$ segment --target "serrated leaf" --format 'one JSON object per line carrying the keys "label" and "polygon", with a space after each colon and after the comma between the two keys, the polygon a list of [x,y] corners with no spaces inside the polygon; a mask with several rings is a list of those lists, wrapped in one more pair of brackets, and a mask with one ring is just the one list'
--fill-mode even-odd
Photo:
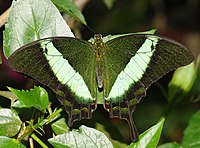
{"label": "serrated leaf", "polygon": [[149,129],[144,132],[139,136],[139,140],[135,143],[131,143],[128,147],[129,148],[155,148],[157,145],[159,141],[161,134],[163,126],[165,120],[163,117],[157,124],[153,126]]}
{"label": "serrated leaf", "polygon": [[4,38],[4,53],[7,58],[17,49],[22,46],[35,40],[47,37],[56,36],[67,36],[74,37],[74,36],[69,27],[64,20],[60,14],[60,13],[53,3],[49,0],[16,0],[18,1],[14,0],[13,1],[7,24],[5,25]]}
{"label": "serrated leaf", "polygon": [[176,143],[167,143],[163,144],[157,147],[160,148],[181,148],[181,145]]}
{"label": "serrated leaf", "polygon": [[170,82],[169,85],[168,98],[168,102],[173,103],[178,103],[185,100],[190,101],[195,101],[190,99],[192,96],[194,100],[200,93],[200,71],[199,69],[200,57],[199,55],[196,62],[192,62],[191,64],[184,67],[179,68],[174,72],[173,77]]}
{"label": "serrated leaf", "polygon": [[14,136],[19,132],[21,125],[22,122],[21,121],[19,117],[14,113],[13,112],[12,110],[8,109],[0,109],[0,136],[5,136],[10,137]]}
{"label": "serrated leaf", "polygon": [[189,121],[189,125],[187,127],[184,132],[184,136],[182,142],[182,144],[183,148],[199,148],[200,146],[200,109],[199,111],[195,113]]}
{"label": "serrated leaf", "polygon": [[66,122],[66,119],[64,118],[60,118],[60,119],[52,123],[51,126],[53,130],[56,135],[63,134],[66,132],[68,132],[70,128],[69,127]]}
{"label": "serrated leaf", "polygon": [[0,148],[26,148],[23,144],[16,140],[16,139],[3,136],[0,136]]}
{"label": "serrated leaf", "polygon": [[72,0],[51,0],[57,7],[61,12],[64,12],[69,14],[75,18],[81,23],[85,25],[87,25],[87,24],[84,17],[82,13],[79,9],[73,2]]}
{"label": "serrated leaf", "polygon": [[13,107],[23,108],[27,108],[34,107],[43,112],[45,112],[45,111],[47,108],[49,104],[48,94],[44,88],[40,87],[38,87],[34,86],[34,89],[30,89],[30,91],[26,90],[17,90],[9,87],[9,90],[16,94],[18,98],[18,101],[14,103]]}
{"label": "serrated leaf", "polygon": [[75,130],[75,129],[69,132],[64,133],[66,134],[59,135],[55,137],[48,140],[55,148],[67,148],[65,147],[74,148],[94,148],[92,147],[98,148],[102,148],[106,147],[108,148],[112,148],[113,146],[112,144],[104,134],[99,131],[96,130],[92,128],[87,127],[83,125],[78,129],[80,130]]}

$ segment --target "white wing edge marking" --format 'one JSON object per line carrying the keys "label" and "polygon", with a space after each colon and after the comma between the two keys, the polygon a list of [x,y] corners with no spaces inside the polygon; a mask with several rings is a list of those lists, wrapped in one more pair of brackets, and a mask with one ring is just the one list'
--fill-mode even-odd
{"label": "white wing edge marking", "polygon": [[61,53],[56,49],[51,41],[44,41],[40,43],[43,50],[43,52],[53,72],[56,76],[59,82],[64,85],[67,85],[75,95],[87,102],[89,98],[91,100],[92,100],[96,99],[92,97],[89,90],[82,77],[78,72],[76,72],[66,59],[64,59]]}
{"label": "white wing edge marking", "polygon": [[[143,44],[132,58],[131,58],[129,63],[128,63],[123,71],[121,71],[116,80],[110,91],[109,95],[105,99],[109,101],[113,99],[115,100],[118,98],[122,97],[123,94],[128,90],[131,85],[137,82],[142,78],[143,74],[146,70],[155,50],[157,42],[158,44],[159,38],[159,37],[151,35],[149,35]],[[152,50],[151,51],[151,47],[153,44],[154,49]],[[140,65],[137,64],[141,62],[143,63]]]}

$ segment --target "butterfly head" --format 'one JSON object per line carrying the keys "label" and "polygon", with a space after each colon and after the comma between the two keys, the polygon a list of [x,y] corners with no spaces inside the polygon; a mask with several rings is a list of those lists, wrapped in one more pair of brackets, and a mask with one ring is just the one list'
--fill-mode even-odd
{"label": "butterfly head", "polygon": [[101,48],[102,49],[104,45],[102,38],[102,35],[100,34],[95,34],[94,37],[94,48],[99,51],[98,52],[101,50],[102,52]]}
{"label": "butterfly head", "polygon": [[102,40],[102,35],[100,34],[95,34],[94,37],[95,42],[97,40]]}

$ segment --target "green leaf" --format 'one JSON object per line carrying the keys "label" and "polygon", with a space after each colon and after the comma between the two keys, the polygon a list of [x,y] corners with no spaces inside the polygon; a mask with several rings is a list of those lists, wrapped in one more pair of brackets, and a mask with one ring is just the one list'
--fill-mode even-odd
{"label": "green leaf", "polygon": [[198,66],[200,62],[200,56],[199,56],[196,63],[194,62],[193,62],[189,65],[178,69],[174,72],[173,77],[170,82],[169,85],[168,98],[168,102],[172,103],[176,103],[186,100],[188,101],[193,95],[194,99],[196,97],[200,94],[200,72]]}
{"label": "green leaf", "polygon": [[12,4],[11,10],[9,15],[8,22],[5,26],[4,37],[4,54],[5,54],[7,58],[17,49],[22,46],[35,40],[47,37],[56,36],[69,36],[74,37],[74,36],[69,27],[64,20],[60,14],[60,13],[50,0],[18,0],[16,1],[14,0]]}
{"label": "green leaf", "polygon": [[111,9],[113,5],[116,0],[103,0],[105,5],[106,5],[108,9]]}
{"label": "green leaf", "polygon": [[184,136],[182,142],[182,144],[183,148],[199,148],[200,146],[200,109],[198,112],[193,115],[189,122],[189,124],[187,128],[186,128],[184,132]]}
{"label": "green leaf", "polygon": [[15,102],[13,106],[14,107],[23,108],[27,108],[34,107],[43,112],[45,112],[45,111],[47,108],[49,104],[48,94],[44,88],[40,87],[38,87],[34,86],[34,89],[29,90],[31,91],[24,90],[20,91],[22,90],[17,90],[9,87],[9,90],[16,94],[19,100],[20,101]]}
{"label": "green leaf", "polygon": [[181,148],[181,145],[176,143],[167,143],[163,144],[157,147],[160,148]]}
{"label": "green leaf", "polygon": [[157,145],[159,141],[161,134],[163,126],[165,119],[166,118],[162,118],[160,122],[159,122],[155,125],[141,134],[139,137],[139,139],[136,143],[132,143],[127,147],[130,148],[144,148],[142,147],[149,148],[155,148]]}
{"label": "green leaf", "polygon": [[57,7],[61,12],[65,12],[69,14],[75,18],[81,23],[85,25],[87,25],[87,24],[84,17],[82,13],[79,9],[73,2],[72,0],[51,0]]}
{"label": "green leaf", "polygon": [[67,147],[72,148],[70,147],[76,148],[80,147],[81,148],[96,147],[101,148],[105,147],[112,148],[113,146],[112,144],[104,134],[99,131],[96,130],[92,128],[87,127],[83,125],[77,130],[73,129],[72,131],[68,132],[64,133],[66,134],[59,135],[55,137],[48,140],[55,148],[65,148]]}
{"label": "green leaf", "polygon": [[[190,101],[192,102],[196,102],[200,101],[200,55],[199,55],[196,60],[195,66],[196,64],[196,69],[197,77],[191,89],[191,90],[188,95],[189,96],[191,97]],[[186,98],[184,99],[189,99],[187,98]]]}
{"label": "green leaf", "polygon": [[8,109],[0,109],[0,136],[5,136],[10,137],[14,136],[19,132],[21,125],[22,122],[21,121],[19,117],[14,113],[13,112],[12,110]]}
{"label": "green leaf", "polygon": [[185,101],[190,102],[188,101],[195,102],[196,102],[200,100],[200,71],[199,67],[200,63],[200,56],[198,56],[197,60],[189,65],[178,69],[176,70],[170,83],[169,84],[168,101],[171,103],[176,103]]}
{"label": "green leaf", "polygon": [[69,127],[66,122],[66,119],[65,118],[61,118],[51,124],[51,126],[53,130],[56,135],[63,134],[66,132],[68,132],[70,128]]}
{"label": "green leaf", "polygon": [[26,148],[24,145],[15,139],[13,138],[9,138],[4,136],[0,136],[0,148]]}
{"label": "green leaf", "polygon": [[[121,142],[113,139],[112,140],[110,134],[107,132],[104,126],[105,125],[99,124],[101,123],[96,123],[96,125],[95,129],[96,129],[101,132],[103,132],[106,136],[106,138],[107,136],[115,148],[126,148],[127,146],[127,144]],[[117,128],[116,130],[115,128],[115,134],[116,132]]]}

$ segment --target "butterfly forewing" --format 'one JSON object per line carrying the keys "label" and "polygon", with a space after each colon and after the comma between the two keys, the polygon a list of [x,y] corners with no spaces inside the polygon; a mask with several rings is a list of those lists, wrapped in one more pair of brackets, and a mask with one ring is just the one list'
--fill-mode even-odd
{"label": "butterfly forewing", "polygon": [[83,118],[91,118],[92,111],[96,109],[96,86],[95,67],[95,63],[94,54],[91,47],[92,45],[91,43],[73,38],[61,37],[55,37],[36,41],[22,47],[13,53],[7,62],[10,67],[18,72],[23,73],[50,87],[56,93],[59,100],[64,104],[69,116],[68,120],[70,125],[76,120],[80,120]]}

